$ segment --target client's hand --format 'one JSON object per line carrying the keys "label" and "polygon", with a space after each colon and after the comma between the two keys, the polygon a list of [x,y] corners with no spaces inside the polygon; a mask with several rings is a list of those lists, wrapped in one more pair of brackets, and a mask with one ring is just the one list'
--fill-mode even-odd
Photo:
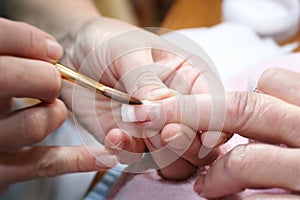
{"label": "client's hand", "polygon": [[[94,157],[91,157],[88,151],[85,147],[45,147],[32,146],[46,138],[49,134],[61,125],[67,116],[67,111],[63,103],[57,99],[59,95],[61,87],[61,75],[52,63],[56,62],[62,55],[62,47],[57,43],[53,37],[33,27],[23,23],[10,21],[0,18],[0,97],[0,193],[4,192],[10,184],[17,182],[40,177],[45,177],[59,175],[65,173],[91,170],[104,169],[103,165],[97,166]],[[25,108],[12,111],[13,97],[26,97],[39,99],[41,103]],[[91,151],[101,153],[106,152],[101,148],[95,148]]]}
{"label": "client's hand", "polygon": [[[246,188],[260,189],[271,188],[282,188],[296,193],[287,195],[280,194],[276,195],[255,195],[248,197],[255,199],[290,199],[299,199],[298,195],[300,190],[299,185],[300,168],[299,167],[298,156],[300,156],[300,140],[299,136],[300,130],[300,74],[293,72],[280,69],[269,69],[263,73],[258,82],[258,88],[263,94],[241,94],[233,96],[235,99],[229,99],[228,118],[224,128],[230,131],[235,131],[246,137],[254,139],[265,143],[243,145],[237,147],[213,164],[208,172],[205,176],[199,178],[195,185],[195,190],[205,197],[214,198],[238,192]],[[239,106],[234,106],[234,103]]]}
{"label": "client's hand", "polygon": [[[266,71],[259,80],[257,88],[265,94],[249,92],[233,92],[225,95],[225,107],[213,103],[212,97],[206,94],[190,95],[183,96],[176,98],[174,97],[156,102],[161,106],[160,118],[165,118],[167,124],[174,123],[181,123],[187,125],[195,130],[203,131],[207,131],[207,134],[202,134],[201,139],[206,140],[205,137],[211,137],[210,133],[215,133],[210,125],[213,122],[217,123],[224,120],[223,132],[236,133],[246,137],[263,143],[242,145],[238,146],[213,163],[207,173],[199,177],[195,184],[195,190],[202,195],[209,198],[216,198],[242,191],[246,188],[258,189],[271,188],[281,188],[286,189],[292,192],[299,192],[299,178],[300,170],[297,158],[300,154],[299,148],[300,146],[299,134],[300,130],[300,102],[300,88],[298,85],[300,78],[300,74],[288,71],[276,69],[272,69]],[[134,118],[141,120],[153,115],[152,111],[141,107],[135,107]],[[212,109],[225,110],[225,116],[212,115]],[[262,198],[270,199],[272,196],[264,195],[254,195],[253,199]],[[149,128],[157,126],[157,122],[153,121],[146,124],[145,127]],[[287,198],[298,198],[293,195],[279,195],[278,199]],[[181,112],[180,108],[186,108],[186,112]],[[217,99],[222,103],[223,99]],[[196,118],[193,116],[201,116]]]}
{"label": "client's hand", "polygon": [[[246,188],[281,188],[299,192],[298,184],[300,171],[297,157],[299,154],[300,141],[298,135],[300,131],[300,117],[299,97],[300,89],[298,86],[300,78],[299,74],[283,70],[273,69],[265,72],[260,79],[258,83],[258,89],[264,93],[242,92],[234,92],[226,94],[225,101],[225,107],[212,104],[212,98],[206,94],[192,95],[183,96],[178,98],[169,98],[161,101],[157,101],[161,106],[161,112],[160,117],[165,117],[167,123],[182,123],[196,130],[205,131],[209,128],[212,121],[218,122],[223,120],[218,116],[212,114],[212,109],[225,110],[225,119],[223,129],[226,132],[237,133],[241,135],[265,143],[242,145],[238,146],[212,164],[206,175],[199,177],[195,184],[195,190],[205,197],[214,198],[235,193],[243,190]],[[135,107],[135,119],[143,119],[149,117],[149,111],[146,109]],[[146,125],[147,128],[155,127],[157,122],[151,122]],[[187,108],[195,112],[182,112],[181,108]],[[206,139],[202,136],[210,137],[209,134],[205,135],[201,134],[201,138]],[[270,196],[260,196],[260,199],[264,197],[268,199],[271,197]],[[285,195],[277,197],[282,199]],[[221,105],[223,100],[219,99]],[[196,118],[193,116],[200,116]],[[252,198],[259,198],[255,196]]]}
{"label": "client's hand", "polygon": [[[192,56],[179,50],[157,36],[133,26],[112,19],[100,18],[82,27],[79,31],[72,32],[61,40],[66,50],[65,64],[73,67],[80,72],[106,85],[125,91],[138,98],[153,101],[168,98],[178,93],[184,94],[207,93],[208,89],[201,75],[212,73],[206,63],[196,58],[191,58],[191,62],[185,58]],[[217,148],[210,152],[206,158],[199,158],[199,151],[201,144],[197,131],[183,124],[174,123],[166,125],[162,121],[158,126],[147,129],[143,126],[150,121],[154,120],[158,110],[154,110],[149,117],[139,120],[143,122],[141,126],[134,123],[129,123],[121,117],[121,104],[101,95],[66,82],[62,93],[62,97],[84,127],[88,130],[101,142],[105,142],[107,146],[119,152],[120,160],[125,163],[136,163],[142,156],[147,147],[161,171],[162,175],[168,178],[180,179],[188,177],[195,172],[198,167],[211,163],[217,156]],[[176,141],[169,148],[168,153],[161,154],[155,151],[164,147],[172,141]],[[202,70],[195,68],[193,64],[202,66]],[[151,105],[142,107],[151,109]]]}

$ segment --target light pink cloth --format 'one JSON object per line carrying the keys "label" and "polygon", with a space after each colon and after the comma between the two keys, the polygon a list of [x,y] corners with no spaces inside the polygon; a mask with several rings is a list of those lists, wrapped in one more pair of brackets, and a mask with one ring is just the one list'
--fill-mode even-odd
{"label": "light pink cloth", "polygon": [[[144,200],[165,199],[179,200],[186,199],[191,200],[195,199],[199,200],[204,199],[197,194],[193,189],[193,184],[196,178],[196,175],[185,181],[180,182],[168,181],[161,178],[155,171],[151,173],[141,174],[124,174],[116,185],[112,189],[108,199],[118,200],[129,199],[140,199]],[[298,53],[281,57],[256,67],[242,74],[236,78],[225,83],[226,90],[231,91],[239,90],[243,91],[247,88],[250,80],[256,81],[265,69],[272,67],[278,67],[300,72],[300,54]],[[276,189],[271,189],[267,190],[246,190],[238,194],[229,197],[225,197],[222,199],[240,199],[241,197],[256,193],[287,193],[287,191]],[[244,144],[249,141],[241,136],[235,135],[227,144],[222,146],[222,152],[227,152],[239,144]]]}

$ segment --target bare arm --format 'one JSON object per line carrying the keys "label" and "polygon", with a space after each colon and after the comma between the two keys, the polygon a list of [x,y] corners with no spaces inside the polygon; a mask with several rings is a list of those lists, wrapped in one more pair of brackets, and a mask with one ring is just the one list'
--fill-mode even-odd
{"label": "bare arm", "polygon": [[92,0],[62,0],[64,1],[58,0],[47,1],[43,0],[10,0],[6,2],[6,15],[12,19],[24,21],[40,28],[53,35],[57,38],[61,38],[71,30],[77,29],[87,22],[101,15],[95,6]]}

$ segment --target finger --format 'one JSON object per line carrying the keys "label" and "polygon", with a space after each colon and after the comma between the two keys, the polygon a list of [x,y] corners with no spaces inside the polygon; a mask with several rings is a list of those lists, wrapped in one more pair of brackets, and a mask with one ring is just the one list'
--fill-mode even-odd
{"label": "finger", "polygon": [[159,172],[159,174],[163,177],[167,179],[174,180],[184,180],[190,177],[197,172],[197,167],[183,159],[184,158],[179,158],[173,162],[169,165],[160,169]]}
{"label": "finger", "polygon": [[107,146],[105,146],[115,150],[124,150],[136,152],[144,152],[145,147],[144,146],[143,142],[140,139],[132,137],[132,136],[127,133],[126,132],[126,131],[119,129],[113,129],[107,134],[106,138],[105,143]]}
{"label": "finger", "polygon": [[162,145],[159,135],[153,135],[155,136],[145,138],[144,141],[153,159],[158,167],[160,174],[165,178],[175,180],[181,180],[185,179],[189,177],[195,173],[197,169],[197,167],[193,165],[193,164],[182,158],[178,155]]}
{"label": "finger", "polygon": [[256,199],[263,200],[295,200],[299,199],[299,196],[290,194],[256,194],[248,196],[242,199],[245,200],[258,200]]}
{"label": "finger", "polygon": [[[168,88],[162,81],[158,76],[156,70],[157,66],[153,64],[148,64],[147,66],[143,65],[143,66],[139,68],[135,68],[128,72],[124,74],[121,78],[122,83],[125,85],[126,91],[134,96],[139,98],[142,99],[151,100],[155,100],[164,99],[169,97],[174,96],[173,92],[170,90]],[[153,61],[149,61],[150,63]]]}
{"label": "finger", "polygon": [[140,161],[145,150],[145,146],[142,139],[133,137],[124,131],[120,129],[112,129],[107,135],[105,139],[105,144],[106,148],[114,150],[119,156],[120,158],[120,162],[124,164],[132,164],[137,162]]}
{"label": "finger", "polygon": [[300,154],[299,149],[293,149],[283,148],[275,146],[263,144],[250,144],[248,145],[244,145],[238,146],[215,162],[208,171],[206,175],[199,178],[195,184],[195,190],[202,195],[206,197],[213,198],[235,193],[243,190],[246,188],[258,189],[267,188],[281,188],[299,191],[299,178],[300,173],[297,161],[294,157]]}
{"label": "finger", "polygon": [[196,135],[195,131],[188,127],[182,124],[167,124],[161,132],[161,136],[162,140],[167,146],[171,150],[194,165],[197,166],[203,166],[212,163],[218,156],[218,150],[213,147],[215,146],[208,147],[202,146],[201,140],[198,135]]}
{"label": "finger", "polygon": [[[138,121],[145,121],[145,119],[153,119],[142,124],[144,128],[162,128],[164,124],[173,123],[182,123],[196,130],[204,131],[209,129],[209,131],[220,131],[232,133],[236,132],[246,137],[253,139],[270,143],[282,143],[291,146],[300,146],[300,138],[298,137],[300,120],[299,116],[300,112],[300,108],[268,95],[244,92],[235,92],[226,94],[225,99],[216,99],[215,103],[210,95],[206,94],[173,97],[162,101],[157,101],[161,106],[160,112],[156,112],[156,116],[153,116],[152,108],[143,105],[135,107],[132,112],[127,115],[132,115]],[[216,115],[213,111],[220,111],[221,115]],[[157,111],[157,106],[152,107]]]}
{"label": "finger", "polygon": [[205,131],[201,133],[201,141],[204,146],[210,148],[217,147],[221,145],[226,143],[233,135],[232,133],[228,133],[216,131]]}
{"label": "finger", "polygon": [[35,144],[41,141],[49,134],[60,126],[67,117],[67,111],[64,105],[61,101],[57,100],[49,104],[45,103],[41,103],[32,107],[17,111],[10,114],[6,116],[1,117],[0,124],[0,149],[3,151],[7,151],[22,147],[29,145]]}
{"label": "finger", "polygon": [[277,97],[284,100],[288,102],[299,106],[300,104],[300,74],[295,72],[290,71],[283,69],[278,69],[272,68],[274,69],[269,69],[264,72],[260,78],[258,82],[258,89],[264,93]]}
{"label": "finger", "polygon": [[0,101],[0,116],[9,112],[12,106],[13,102],[12,103],[12,98],[5,98],[7,99],[3,98],[5,99],[2,98]]}
{"label": "finger", "polygon": [[[162,81],[159,75],[164,73],[167,74],[170,70],[168,67],[154,64],[151,47],[146,41],[160,41],[160,39],[156,36],[148,33],[144,33],[140,30],[136,30],[121,35],[112,39],[110,43],[111,45],[118,44],[119,47],[120,41],[121,40],[123,44],[122,48],[115,48],[111,55],[117,59],[113,59],[114,63],[114,69],[113,73],[119,78],[119,82],[124,86],[126,91],[130,94],[142,99],[155,100],[169,97],[174,95],[168,89]],[[128,43],[128,38],[135,38],[135,44]]]}
{"label": "finger", "polygon": [[[171,55],[172,59],[172,60],[169,61],[172,66],[173,62],[179,59],[180,63],[179,61],[175,68],[174,66],[174,71],[171,73],[167,75],[170,75],[166,78],[165,82],[168,87],[177,91],[181,94],[191,94],[208,93],[209,89],[207,88],[207,84],[204,79],[203,76],[204,73],[211,73],[211,71],[207,70],[210,68],[201,67],[195,67],[195,63],[196,65],[197,66],[204,66],[208,65],[201,60],[197,58],[192,57],[186,58],[188,60],[184,60],[175,55]],[[168,56],[170,56],[169,53],[164,53]]]}
{"label": "finger", "polygon": [[0,55],[12,55],[30,58],[42,60],[54,63],[60,59],[63,53],[62,47],[57,43],[53,37],[46,33],[34,27],[24,23],[20,22],[16,22],[0,18],[0,25],[1,29],[0,38]]}
{"label": "finger", "polygon": [[1,92],[0,97],[4,98],[19,97],[28,97],[35,98],[39,99],[43,101],[50,102],[58,96],[60,92],[61,86],[61,78],[60,74],[56,68],[51,64],[46,62],[21,58],[12,57],[6,56],[0,56],[0,88]]}
{"label": "finger", "polygon": [[76,146],[71,147],[33,147],[27,148],[11,153],[0,153],[1,178],[1,182],[6,183],[12,183],[40,177],[51,177],[67,173],[82,172],[100,170],[104,170],[114,166],[117,164],[117,157],[103,147],[95,146]]}

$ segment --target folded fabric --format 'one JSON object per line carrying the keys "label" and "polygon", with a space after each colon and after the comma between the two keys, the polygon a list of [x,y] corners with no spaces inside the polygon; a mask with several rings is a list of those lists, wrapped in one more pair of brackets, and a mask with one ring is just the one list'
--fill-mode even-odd
{"label": "folded fabric", "polygon": [[288,39],[294,36],[298,33],[299,27],[299,17],[300,11],[299,0],[261,0],[223,0],[222,4],[222,8],[223,20],[226,21],[235,22],[247,25],[254,29],[259,35],[264,36],[268,36],[272,37],[278,41],[283,41]]}

